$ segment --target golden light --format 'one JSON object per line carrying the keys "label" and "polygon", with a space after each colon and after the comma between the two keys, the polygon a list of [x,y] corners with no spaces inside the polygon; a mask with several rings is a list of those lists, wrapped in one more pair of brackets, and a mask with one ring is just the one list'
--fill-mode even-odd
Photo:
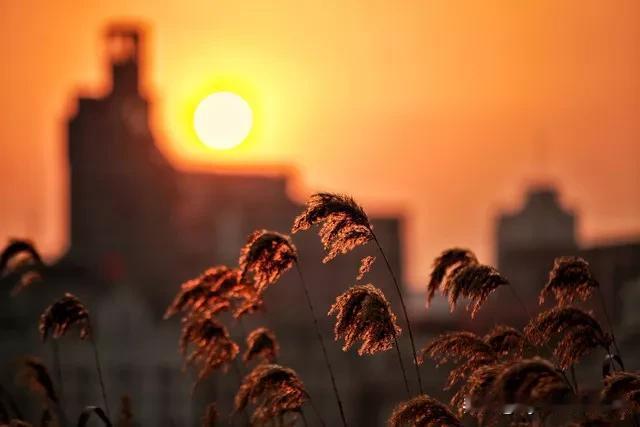
{"label": "golden light", "polygon": [[201,101],[196,108],[193,121],[195,130],[198,137],[205,145],[214,149],[223,150],[232,148],[243,142],[250,133],[253,122],[253,113],[248,103],[240,96],[231,92],[215,92]]}

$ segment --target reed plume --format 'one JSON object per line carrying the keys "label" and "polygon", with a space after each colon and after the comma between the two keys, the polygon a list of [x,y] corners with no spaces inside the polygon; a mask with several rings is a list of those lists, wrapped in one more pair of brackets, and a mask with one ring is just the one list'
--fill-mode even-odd
{"label": "reed plume", "polygon": [[294,370],[274,364],[260,364],[245,376],[234,400],[236,412],[243,410],[250,402],[256,407],[251,419],[252,423],[266,423],[277,417],[283,416],[289,413],[300,413],[304,404],[309,399],[302,382]]}
{"label": "reed plume", "polygon": [[492,389],[492,397],[499,404],[520,404],[532,406],[543,406],[565,402],[572,390],[560,373],[549,361],[539,358],[534,358],[514,362],[509,365],[496,377]]}
{"label": "reed plume", "polygon": [[[185,366],[192,365],[199,365],[198,381],[200,381],[217,369],[221,369],[226,372],[230,363],[235,359],[239,352],[239,346],[232,341],[225,327],[217,321],[209,313],[197,313],[184,318],[179,347],[181,352],[185,358]],[[193,349],[189,352],[191,345]]]}
{"label": "reed plume", "polygon": [[[228,294],[235,291],[235,286],[239,286],[239,282],[233,278],[238,274],[226,266],[217,266],[207,270],[195,279],[190,280],[182,284],[179,291],[171,304],[166,311],[164,317],[166,319],[180,312],[192,312],[204,310],[214,314],[230,308],[229,296]],[[230,281],[235,281],[230,289],[222,285]]]}
{"label": "reed plume", "polygon": [[478,264],[469,264],[464,267],[456,271],[456,273],[446,280],[444,286],[444,294],[448,296],[448,300],[451,312],[455,309],[458,299],[462,296],[470,300],[466,308],[471,311],[471,317],[474,318],[477,312],[489,296],[492,293],[500,286],[509,284],[507,280],[501,276],[499,272],[491,266]]}
{"label": "reed plume", "polygon": [[336,298],[336,302],[331,307],[328,314],[337,316],[334,331],[336,341],[343,339],[344,343],[343,350],[346,351],[358,341],[362,341],[358,351],[358,355],[372,354],[392,348],[396,337],[400,334],[401,329],[396,323],[396,316],[392,311],[389,303],[381,290],[370,284],[353,286]]}
{"label": "reed plume", "polygon": [[427,307],[429,306],[438,289],[442,289],[444,283],[447,276],[452,274],[458,269],[470,264],[477,264],[478,262],[474,253],[468,249],[458,248],[451,248],[442,252],[433,262],[431,276],[427,288]]}
{"label": "reed plume", "polygon": [[83,409],[78,420],[77,427],[83,427],[87,426],[91,415],[95,414],[102,422],[105,426],[109,427],[113,426],[109,418],[103,409],[99,407],[95,406],[88,406]]}
{"label": "reed plume", "polygon": [[57,405],[59,400],[47,368],[40,359],[33,357],[26,357],[22,360],[21,367],[17,375],[18,382],[24,385],[38,395],[44,398],[48,405],[52,404]]}
{"label": "reed plume", "polygon": [[407,427],[411,426],[428,427],[462,427],[462,424],[450,410],[443,404],[437,400],[425,394],[422,394],[398,405],[394,409],[388,421],[389,427]]}
{"label": "reed plume", "polygon": [[[300,284],[304,292],[305,297],[313,322],[318,341],[321,347],[325,364],[328,370],[333,390],[339,409],[343,425],[347,425],[333,370],[326,350],[309,291],[300,268],[297,250],[289,237],[283,234],[266,230],[258,230],[251,234],[241,253],[239,260],[239,265],[242,272],[242,278],[246,277],[248,273],[252,274],[258,294],[263,293],[267,286],[276,282],[282,274],[294,265],[298,274]],[[251,300],[247,300],[245,307],[254,310]]]}
{"label": "reed plume", "polygon": [[65,335],[70,328],[77,325],[80,330],[80,340],[89,339],[93,348],[95,363],[105,407],[108,415],[109,411],[108,400],[104,383],[97,345],[94,338],[88,311],[78,298],[67,292],[63,297],[47,307],[40,317],[39,326],[39,332],[44,343],[51,333],[52,338],[57,339]]}
{"label": "reed plume", "polygon": [[217,425],[218,413],[217,408],[215,403],[211,403],[205,408],[205,413],[202,418],[202,427],[216,427]]}
{"label": "reed plume", "polygon": [[39,329],[42,340],[45,341],[51,333],[53,338],[57,339],[65,335],[70,328],[76,325],[79,327],[81,339],[89,338],[91,334],[91,330],[89,320],[89,312],[76,296],[66,292],[64,296],[46,308],[40,318]]}
{"label": "reed plume", "polygon": [[441,255],[434,260],[431,276],[427,289],[427,306],[429,306],[432,299],[439,288],[442,295],[448,298],[450,309],[453,312],[460,297],[471,299],[466,309],[471,311],[471,317],[474,318],[477,312],[489,296],[501,285],[509,285],[508,281],[493,267],[479,263],[475,255],[468,249],[452,248],[444,251]]}
{"label": "reed plume", "polygon": [[518,330],[510,326],[504,325],[496,325],[490,332],[483,337],[483,341],[491,347],[495,353],[502,358],[515,359],[522,357],[524,351],[525,339],[524,335]]}
{"label": "reed plume", "polygon": [[326,253],[323,262],[329,262],[338,255],[346,253],[374,239],[372,227],[364,210],[350,196],[330,193],[316,193],[310,197],[306,204],[305,209],[300,215],[295,218],[291,233],[307,230],[316,224],[322,224],[319,231],[319,235]]}
{"label": "reed plume", "polygon": [[121,398],[121,403],[119,416],[117,424],[117,427],[134,427],[136,424],[134,420],[131,398],[127,395],[123,395]]}
{"label": "reed plume", "polygon": [[252,274],[255,287],[260,294],[265,291],[266,287],[276,282],[281,276],[285,272],[290,269],[297,260],[297,251],[289,237],[283,234],[262,229],[254,232],[249,236],[247,243],[243,246],[239,260],[239,267],[241,271],[241,277],[244,281],[248,274]]}
{"label": "reed plume", "polygon": [[539,297],[539,303],[543,304],[546,296],[553,294],[556,300],[559,305],[567,305],[578,299],[585,301],[591,296],[593,289],[598,288],[599,284],[592,276],[588,262],[581,257],[571,256],[559,257],[554,260],[554,265],[549,275],[548,281],[542,290]]}
{"label": "reed plume", "polygon": [[468,377],[466,381],[460,389],[451,399],[451,406],[458,408],[458,414],[461,416],[466,412],[474,416],[478,419],[480,425],[483,425],[485,417],[496,407],[491,402],[491,395],[496,379],[504,370],[507,365],[503,363],[498,364],[488,364],[475,369]]}
{"label": "reed plume", "polygon": [[437,366],[450,362],[452,362],[458,365],[455,369],[451,370],[446,387],[448,389],[461,380],[468,377],[474,370],[484,365],[496,363],[497,359],[497,355],[491,347],[480,338],[471,332],[450,332],[441,335],[435,338],[426,346],[421,350],[420,363],[423,363],[426,355],[434,360]]}
{"label": "reed plume", "polygon": [[530,342],[536,345],[546,344],[554,336],[560,336],[559,340],[554,351],[554,355],[557,359],[560,367],[565,370],[596,348],[601,346],[608,354],[612,340],[610,335],[602,330],[600,324],[588,313],[578,308],[569,306],[560,306],[540,313],[536,318],[531,320],[525,328],[525,333]]}
{"label": "reed plume", "polygon": [[614,408],[612,412],[615,416],[622,420],[631,415],[640,412],[640,374],[636,372],[614,371],[604,378],[604,386],[600,394],[602,402],[606,404],[612,404],[617,401],[623,403],[622,407]]}
{"label": "reed plume", "polygon": [[402,310],[406,323],[412,350],[416,375],[420,392],[422,393],[422,383],[418,366],[417,353],[411,325],[399,282],[383,249],[363,208],[356,203],[354,199],[348,196],[330,193],[317,193],[312,195],[306,204],[305,211],[295,218],[291,233],[309,229],[315,224],[323,223],[319,231],[319,236],[327,254],[322,261],[326,264],[340,253],[344,254],[371,241],[375,243],[384,260],[392,279],[401,304]]}
{"label": "reed plume", "polygon": [[243,360],[248,363],[255,358],[259,358],[264,362],[269,363],[273,363],[276,361],[279,350],[279,346],[274,333],[266,327],[261,327],[252,331],[246,338],[247,349],[243,356]]}
{"label": "reed plume", "polygon": [[356,280],[358,281],[363,279],[366,274],[371,270],[375,261],[376,257],[372,256],[367,256],[363,258],[362,257]]}
{"label": "reed plume", "polygon": [[34,283],[42,279],[41,275],[41,271],[44,265],[40,255],[31,241],[26,240],[12,239],[4,249],[0,255],[0,279],[9,278],[15,281],[15,285],[11,292],[12,295],[16,295]]}

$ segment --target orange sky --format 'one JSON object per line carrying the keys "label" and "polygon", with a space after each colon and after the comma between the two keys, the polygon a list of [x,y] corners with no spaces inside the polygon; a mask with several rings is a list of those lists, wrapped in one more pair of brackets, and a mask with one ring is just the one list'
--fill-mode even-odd
{"label": "orange sky", "polygon": [[[224,0],[175,1],[129,0],[94,1],[0,0],[0,169],[0,237],[30,235],[49,255],[61,254],[66,244],[66,180],[63,119],[68,115],[78,89],[95,92],[104,83],[105,73],[100,31],[113,18],[140,18],[149,24],[147,86],[154,101],[153,127],[163,150],[179,168],[215,168],[217,164],[290,165],[296,172],[295,194],[319,189],[352,193],[367,209],[403,212],[407,220],[409,279],[423,282],[432,258],[442,249],[453,244],[471,246],[485,260],[492,260],[492,218],[500,208],[517,206],[528,182],[551,179],[561,187],[564,202],[580,211],[580,236],[586,243],[640,234],[640,4],[637,0],[435,1],[302,1],[296,0],[246,1]],[[242,92],[255,109],[258,128],[248,144],[227,153],[212,152],[195,142],[188,120],[196,100],[218,87]]]}

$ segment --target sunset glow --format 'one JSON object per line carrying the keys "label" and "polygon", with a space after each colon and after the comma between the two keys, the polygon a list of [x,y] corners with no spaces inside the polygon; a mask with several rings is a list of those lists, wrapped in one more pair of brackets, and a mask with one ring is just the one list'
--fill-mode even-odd
{"label": "sunset glow", "polygon": [[210,148],[221,150],[230,149],[240,144],[245,140],[252,128],[253,116],[250,106],[242,97],[230,92],[217,92],[207,97],[199,103],[194,115],[194,128],[200,140]]}

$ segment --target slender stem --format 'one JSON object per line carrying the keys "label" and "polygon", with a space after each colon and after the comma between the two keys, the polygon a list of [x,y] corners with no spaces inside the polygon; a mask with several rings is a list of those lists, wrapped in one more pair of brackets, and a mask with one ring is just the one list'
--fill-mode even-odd
{"label": "slender stem", "polygon": [[385,262],[394,284],[395,288],[400,300],[403,313],[406,322],[412,349],[415,369],[420,394],[423,394],[422,381],[419,368],[416,349],[411,325],[402,293],[398,281],[385,253],[380,244],[375,234],[371,231],[374,240]]}
{"label": "slender stem", "polygon": [[[238,359],[234,359],[232,365],[239,384],[242,385],[243,381],[243,376],[237,360]],[[248,412],[246,405],[243,409],[243,413],[245,418],[246,418],[247,426],[251,424],[250,420],[250,416]]]}
{"label": "slender stem", "polygon": [[296,270],[298,274],[300,283],[303,289],[308,307],[311,314],[319,343],[321,347],[327,370],[328,370],[330,377],[334,394],[339,408],[340,416],[344,427],[348,426],[345,415],[342,402],[338,390],[333,370],[329,358],[315,312],[308,288],[304,279],[298,260],[295,264]]}
{"label": "slender stem", "polygon": [[579,393],[579,389],[578,382],[575,369],[575,365],[573,363],[570,368],[571,377],[574,384],[574,388],[577,395]]}
{"label": "slender stem", "polygon": [[53,402],[60,418],[62,425],[67,425],[68,422],[64,408],[64,394],[62,374],[62,370],[61,366],[58,342],[55,338],[51,340],[52,346],[53,360],[54,368],[56,376],[56,380],[58,389],[58,403]]}
{"label": "slender stem", "polygon": [[406,372],[399,347],[397,339],[397,334],[394,333],[394,336],[395,346],[399,363],[402,373],[407,394],[410,399],[411,395]]}
{"label": "slender stem", "polygon": [[63,386],[62,371],[60,357],[60,353],[58,343],[56,339],[51,339],[52,344],[53,362],[56,375],[56,379],[60,404],[62,407],[62,403],[64,400],[64,391]]}
{"label": "slender stem", "polygon": [[307,393],[308,399],[308,401],[317,417],[320,423],[323,427],[326,427],[326,424],[323,419],[318,409],[310,396]]}
{"label": "slender stem", "polygon": [[620,358],[621,363],[621,367],[624,371],[624,364],[622,361],[622,356],[619,347],[618,347],[613,327],[608,311],[606,307],[604,296],[600,287],[597,285],[597,290],[599,297],[600,304],[612,338],[612,341],[618,357]]}
{"label": "slender stem", "polygon": [[299,412],[302,420],[305,427],[308,427],[308,423],[305,415],[303,410],[301,408]]}
{"label": "slender stem", "polygon": [[97,345],[94,336],[94,330],[91,324],[90,320],[88,320],[89,332],[89,337],[93,350],[101,391],[105,407],[105,410],[109,419],[111,419],[111,416],[108,401],[100,360]]}

